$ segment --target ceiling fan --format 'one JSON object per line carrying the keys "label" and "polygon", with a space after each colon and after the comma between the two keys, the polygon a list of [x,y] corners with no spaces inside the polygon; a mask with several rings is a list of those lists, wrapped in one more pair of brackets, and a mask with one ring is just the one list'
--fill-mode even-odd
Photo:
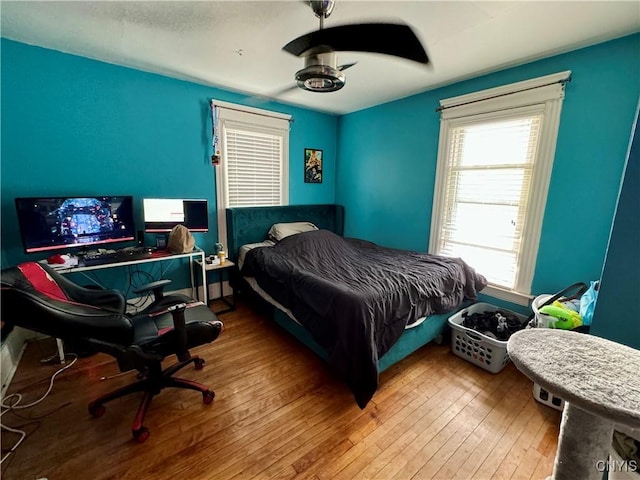
{"label": "ceiling fan", "polygon": [[344,86],[346,78],[343,71],[356,64],[337,65],[337,51],[355,51],[388,54],[425,64],[429,63],[428,56],[416,35],[408,25],[392,23],[372,23],[350,24],[324,29],[324,21],[333,11],[335,0],[312,0],[308,2],[319,20],[319,30],[301,36],[284,45],[283,50],[296,56],[304,58],[305,66],[295,74],[297,87],[314,92],[330,92],[339,90]]}

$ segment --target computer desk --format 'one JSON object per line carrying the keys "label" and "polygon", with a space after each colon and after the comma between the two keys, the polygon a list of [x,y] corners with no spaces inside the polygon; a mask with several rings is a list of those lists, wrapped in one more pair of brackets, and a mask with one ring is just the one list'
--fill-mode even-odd
{"label": "computer desk", "polygon": [[[79,262],[74,265],[65,265],[48,264],[61,274],[78,273],[82,273],[95,270],[118,267],[124,267],[155,262],[164,262],[184,258],[189,258],[189,264],[190,278],[192,290],[196,289],[196,294],[199,287],[196,285],[194,277],[194,265],[201,269],[202,278],[206,280],[206,274],[205,251],[196,246],[193,251],[188,253],[175,254],[164,250],[160,250],[152,253],[150,257],[140,259],[109,263],[98,265],[85,266]],[[61,339],[56,339],[60,363],[65,364],[65,359],[63,345]],[[206,282],[203,281],[203,295],[204,303],[208,306],[208,295]]]}

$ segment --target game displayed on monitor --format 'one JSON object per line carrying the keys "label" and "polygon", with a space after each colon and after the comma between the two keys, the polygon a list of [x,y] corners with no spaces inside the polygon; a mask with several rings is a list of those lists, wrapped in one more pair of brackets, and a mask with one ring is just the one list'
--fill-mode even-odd
{"label": "game displayed on monitor", "polygon": [[144,227],[146,232],[155,233],[168,232],[177,225],[181,224],[193,232],[208,232],[208,211],[207,200],[199,199],[195,200],[179,199],[155,199],[147,198],[143,199]]}
{"label": "game displayed on monitor", "polygon": [[99,197],[67,197],[19,198],[15,200],[19,225],[25,251],[28,253],[65,248],[79,247],[135,240],[135,227],[133,217],[133,196],[101,196]]}

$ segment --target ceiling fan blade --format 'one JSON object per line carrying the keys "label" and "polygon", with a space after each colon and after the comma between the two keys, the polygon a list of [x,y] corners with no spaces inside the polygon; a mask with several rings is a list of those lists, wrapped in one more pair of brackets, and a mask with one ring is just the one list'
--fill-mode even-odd
{"label": "ceiling fan blade", "polygon": [[293,84],[286,87],[284,87],[276,91],[271,92],[267,94],[255,94],[247,99],[247,103],[252,106],[260,106],[266,103],[275,101],[279,101],[279,97],[285,94],[298,89],[297,84]]}
{"label": "ceiling fan blade", "polygon": [[291,91],[297,90],[298,88],[297,84],[293,84],[291,85],[283,88],[275,92],[272,92],[269,96],[270,98],[275,99]]}
{"label": "ceiling fan blade", "polygon": [[352,62],[354,63],[345,64],[338,66],[338,70],[343,71],[357,64],[357,62]]}
{"label": "ceiling fan blade", "polygon": [[429,60],[425,50],[412,29],[408,25],[402,24],[378,23],[364,23],[338,26],[322,29],[296,38],[283,47],[285,51],[297,56],[304,56],[309,53],[314,54],[335,51],[356,51],[387,54],[404,58],[421,63],[427,64]]}

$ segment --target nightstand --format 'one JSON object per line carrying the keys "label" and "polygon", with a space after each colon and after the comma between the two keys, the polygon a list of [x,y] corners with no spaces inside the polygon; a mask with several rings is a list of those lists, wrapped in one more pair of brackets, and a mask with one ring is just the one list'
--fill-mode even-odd
{"label": "nightstand", "polygon": [[[218,311],[213,312],[218,315],[235,310],[235,291],[231,283],[230,286],[232,292],[230,301],[223,295],[223,284],[225,279],[229,280],[230,276],[229,274],[231,268],[235,267],[235,263],[229,260],[225,260],[225,262],[217,265],[204,263],[205,278],[203,280],[203,289],[208,292],[208,288],[209,284],[208,279],[208,273],[214,271],[218,273],[218,282],[220,290],[220,297],[215,299],[209,299],[209,305],[214,300],[221,300],[228,308]],[[198,265],[198,270],[202,271],[202,259],[196,259],[195,261]],[[199,289],[196,289],[196,296],[198,293]]]}

